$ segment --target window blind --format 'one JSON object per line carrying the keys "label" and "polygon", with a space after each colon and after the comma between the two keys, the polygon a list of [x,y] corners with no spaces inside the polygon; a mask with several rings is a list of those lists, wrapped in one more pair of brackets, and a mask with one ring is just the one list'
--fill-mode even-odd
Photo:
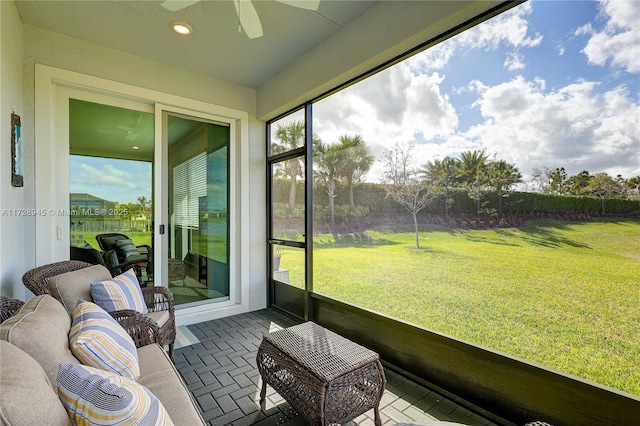
{"label": "window blind", "polygon": [[175,166],[173,170],[173,201],[174,225],[186,228],[195,229],[199,229],[199,199],[207,195],[207,169],[206,154],[204,152],[188,160]]}

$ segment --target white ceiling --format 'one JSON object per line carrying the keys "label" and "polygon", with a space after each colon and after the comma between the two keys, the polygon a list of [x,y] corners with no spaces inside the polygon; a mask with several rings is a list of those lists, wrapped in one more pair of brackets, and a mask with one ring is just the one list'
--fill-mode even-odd
{"label": "white ceiling", "polygon": [[[171,12],[161,6],[162,1],[15,1],[23,23],[52,31],[142,57],[252,88],[257,88],[294,62],[301,56],[344,28],[353,20],[375,5],[377,1],[360,0],[354,1],[321,0],[317,11],[310,11],[270,0],[253,0],[263,28],[264,37],[250,40],[244,32],[238,33],[238,20],[232,0],[204,0],[177,12]],[[173,21],[182,21],[191,25],[195,32],[189,36],[181,36],[173,32],[169,24]]]}

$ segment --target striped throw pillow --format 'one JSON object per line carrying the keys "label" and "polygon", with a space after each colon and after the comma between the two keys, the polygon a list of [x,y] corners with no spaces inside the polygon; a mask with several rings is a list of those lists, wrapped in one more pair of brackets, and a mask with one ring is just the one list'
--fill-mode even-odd
{"label": "striped throw pillow", "polygon": [[110,280],[90,283],[90,292],[94,302],[108,312],[112,312],[125,309],[130,309],[135,310],[144,314],[149,313],[143,297],[139,282],[133,269],[129,269],[128,271]]}
{"label": "striped throw pillow", "polygon": [[105,311],[94,303],[80,300],[72,314],[72,324],[69,333],[69,344],[72,352],[83,364],[112,372],[136,381],[140,376],[140,371],[137,350],[132,339],[123,327]]}
{"label": "striped throw pillow", "polygon": [[115,242],[116,247],[124,252],[126,261],[137,260],[141,255],[138,249],[133,242],[129,239],[120,239]]}
{"label": "striped throw pillow", "polygon": [[58,395],[68,414],[73,425],[173,425],[168,413],[162,404],[152,392],[142,385],[121,376],[97,369],[81,365],[61,364],[58,369],[57,380],[57,387]]}

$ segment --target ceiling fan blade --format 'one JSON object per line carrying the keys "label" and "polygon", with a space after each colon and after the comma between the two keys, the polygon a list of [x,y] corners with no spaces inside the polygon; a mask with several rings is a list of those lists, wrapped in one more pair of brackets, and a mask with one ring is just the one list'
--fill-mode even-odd
{"label": "ceiling fan blade", "polygon": [[317,10],[320,4],[320,0],[275,0],[281,3],[289,5],[295,7],[308,10]]}
{"label": "ceiling fan blade", "polygon": [[243,29],[250,39],[258,38],[263,36],[263,30],[256,9],[250,0],[234,0],[234,5]]}
{"label": "ceiling fan blade", "polygon": [[167,0],[160,4],[163,7],[169,10],[174,12],[188,7],[194,4],[199,2],[201,0]]}

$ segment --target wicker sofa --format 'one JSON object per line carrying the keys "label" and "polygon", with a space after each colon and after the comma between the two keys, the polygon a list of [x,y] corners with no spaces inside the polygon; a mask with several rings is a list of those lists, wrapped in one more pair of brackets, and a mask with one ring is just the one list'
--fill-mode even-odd
{"label": "wicker sofa", "polygon": [[[26,272],[23,277],[23,284],[35,295],[50,294],[61,302],[70,314],[74,308],[78,299],[91,300],[90,287],[90,282],[105,280],[111,278],[111,272],[102,265],[96,265],[76,260],[67,260],[39,266]],[[150,340],[168,348],[169,357],[173,360],[173,353],[176,334],[174,297],[166,287],[146,287],[141,289],[149,313],[143,314],[130,309],[125,309],[111,312],[112,316],[126,329],[137,344],[141,340],[145,345]]]}
{"label": "wicker sofa", "polygon": [[[69,333],[72,319],[61,303],[49,295],[40,295],[30,300],[14,315],[0,324],[0,424],[5,425],[70,425],[70,419],[57,393],[57,381],[58,369],[61,364],[81,364],[69,348]],[[205,425],[197,405],[167,354],[157,342],[137,347],[140,375],[137,382],[153,393],[169,415],[175,425]]]}

